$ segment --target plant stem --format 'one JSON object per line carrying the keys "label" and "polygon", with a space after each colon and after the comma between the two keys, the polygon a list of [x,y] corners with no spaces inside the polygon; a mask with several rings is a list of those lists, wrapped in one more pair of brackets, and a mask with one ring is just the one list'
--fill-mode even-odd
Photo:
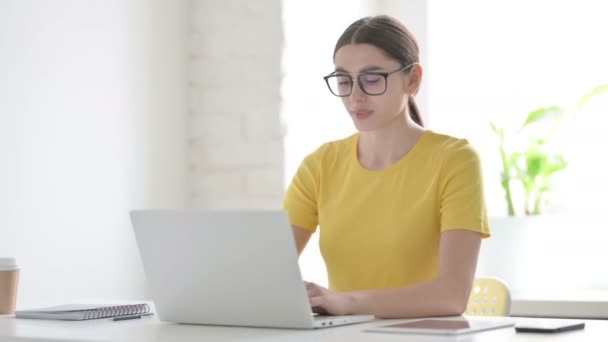
{"label": "plant stem", "polygon": [[515,214],[510,186],[510,179],[506,177],[505,177],[502,182],[502,186],[505,191],[505,195],[508,207],[508,215],[510,216],[514,216]]}
{"label": "plant stem", "polygon": [[532,212],[536,215],[539,215],[541,210],[542,196],[542,192],[538,192],[538,193],[535,200],[534,207],[534,212]]}
{"label": "plant stem", "polygon": [[503,167],[503,178],[501,183],[504,190],[508,208],[508,216],[515,216],[515,214],[510,186],[510,182],[511,178],[510,174],[511,166],[506,152],[504,148],[504,135],[501,131],[500,138],[500,153],[502,161]]}

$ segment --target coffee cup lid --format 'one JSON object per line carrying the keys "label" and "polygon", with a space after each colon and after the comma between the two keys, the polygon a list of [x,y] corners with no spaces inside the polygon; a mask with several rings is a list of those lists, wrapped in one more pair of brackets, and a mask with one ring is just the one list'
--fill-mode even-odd
{"label": "coffee cup lid", "polygon": [[12,257],[0,257],[0,270],[13,269],[17,269],[19,268],[17,264],[16,263],[16,258]]}

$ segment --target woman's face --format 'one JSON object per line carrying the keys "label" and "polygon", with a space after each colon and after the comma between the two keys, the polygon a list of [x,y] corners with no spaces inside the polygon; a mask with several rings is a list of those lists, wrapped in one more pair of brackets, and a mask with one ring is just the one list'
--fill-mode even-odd
{"label": "woman's face", "polygon": [[[389,75],[386,81],[386,91],[381,95],[371,96],[362,91],[357,79],[360,74],[370,72],[390,73],[404,66],[386,55],[383,51],[372,45],[366,44],[347,44],[338,49],[334,59],[336,74],[348,74],[352,76],[353,82],[352,91],[350,95],[342,98],[343,103],[359,131],[370,131],[380,129],[397,120],[406,119],[403,115],[407,101],[407,95],[415,92],[411,85],[410,72],[399,72]],[[379,81],[383,89],[384,78],[376,76],[361,76],[361,82],[366,89],[373,90],[378,88]]]}

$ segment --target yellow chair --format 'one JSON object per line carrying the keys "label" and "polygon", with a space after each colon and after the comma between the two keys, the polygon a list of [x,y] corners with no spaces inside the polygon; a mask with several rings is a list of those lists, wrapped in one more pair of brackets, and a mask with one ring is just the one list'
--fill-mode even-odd
{"label": "yellow chair", "polygon": [[476,278],[474,281],[465,314],[472,316],[509,316],[511,303],[510,292],[506,284],[498,278]]}

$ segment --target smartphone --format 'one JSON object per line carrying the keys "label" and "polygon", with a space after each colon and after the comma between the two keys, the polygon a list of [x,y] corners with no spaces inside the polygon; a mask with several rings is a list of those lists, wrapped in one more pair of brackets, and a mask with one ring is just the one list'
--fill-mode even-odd
{"label": "smartphone", "polygon": [[533,333],[555,333],[576,330],[584,329],[585,323],[580,321],[560,320],[539,320],[535,321],[528,321],[516,324],[515,327],[516,332]]}

